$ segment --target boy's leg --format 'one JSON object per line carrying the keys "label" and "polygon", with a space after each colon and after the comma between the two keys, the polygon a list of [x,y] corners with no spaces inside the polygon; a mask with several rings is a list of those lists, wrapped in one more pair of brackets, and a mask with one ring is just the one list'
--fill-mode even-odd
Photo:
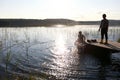
{"label": "boy's leg", "polygon": [[105,43],[108,43],[108,35],[106,31],[105,35],[105,39],[106,39]]}
{"label": "boy's leg", "polygon": [[99,43],[103,43],[104,34],[102,30],[101,32],[101,42]]}

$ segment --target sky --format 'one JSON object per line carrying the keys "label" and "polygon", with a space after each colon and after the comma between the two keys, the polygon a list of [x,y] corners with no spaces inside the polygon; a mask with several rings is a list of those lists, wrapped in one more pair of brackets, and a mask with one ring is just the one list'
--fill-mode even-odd
{"label": "sky", "polygon": [[0,0],[0,18],[15,18],[32,19],[40,19],[57,18],[61,18],[77,20],[82,21],[90,21],[101,20],[103,12],[104,13],[106,14],[108,19],[113,19],[117,20],[120,19],[120,0]]}

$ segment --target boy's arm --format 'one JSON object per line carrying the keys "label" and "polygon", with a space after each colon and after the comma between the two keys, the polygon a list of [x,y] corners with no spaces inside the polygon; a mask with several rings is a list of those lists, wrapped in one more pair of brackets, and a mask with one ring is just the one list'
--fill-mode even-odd
{"label": "boy's arm", "polygon": [[107,31],[108,33],[109,22],[107,19]]}
{"label": "boy's arm", "polygon": [[86,38],[83,34],[83,39],[85,43]]}
{"label": "boy's arm", "polygon": [[100,26],[98,30],[99,32],[102,26],[102,21],[100,22]]}

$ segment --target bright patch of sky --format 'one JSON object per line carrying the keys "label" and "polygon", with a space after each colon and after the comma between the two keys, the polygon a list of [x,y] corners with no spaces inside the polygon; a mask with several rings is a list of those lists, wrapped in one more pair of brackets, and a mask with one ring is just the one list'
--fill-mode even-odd
{"label": "bright patch of sky", "polygon": [[0,18],[21,18],[34,19],[38,19],[55,18],[64,18],[76,20],[101,20],[102,17],[100,16],[104,13],[106,13],[108,19],[120,19],[120,11],[119,7],[120,3],[120,0],[0,0]]}

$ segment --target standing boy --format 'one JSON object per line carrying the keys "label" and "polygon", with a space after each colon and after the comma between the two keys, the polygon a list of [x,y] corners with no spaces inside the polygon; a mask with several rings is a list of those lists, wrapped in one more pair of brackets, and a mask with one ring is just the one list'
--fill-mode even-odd
{"label": "standing boy", "polygon": [[104,36],[105,34],[105,41],[106,39],[105,44],[109,43],[108,42],[108,30],[109,22],[106,18],[106,14],[104,14],[102,15],[103,19],[101,22],[99,29],[99,32],[101,29],[101,42],[99,43],[103,43]]}

